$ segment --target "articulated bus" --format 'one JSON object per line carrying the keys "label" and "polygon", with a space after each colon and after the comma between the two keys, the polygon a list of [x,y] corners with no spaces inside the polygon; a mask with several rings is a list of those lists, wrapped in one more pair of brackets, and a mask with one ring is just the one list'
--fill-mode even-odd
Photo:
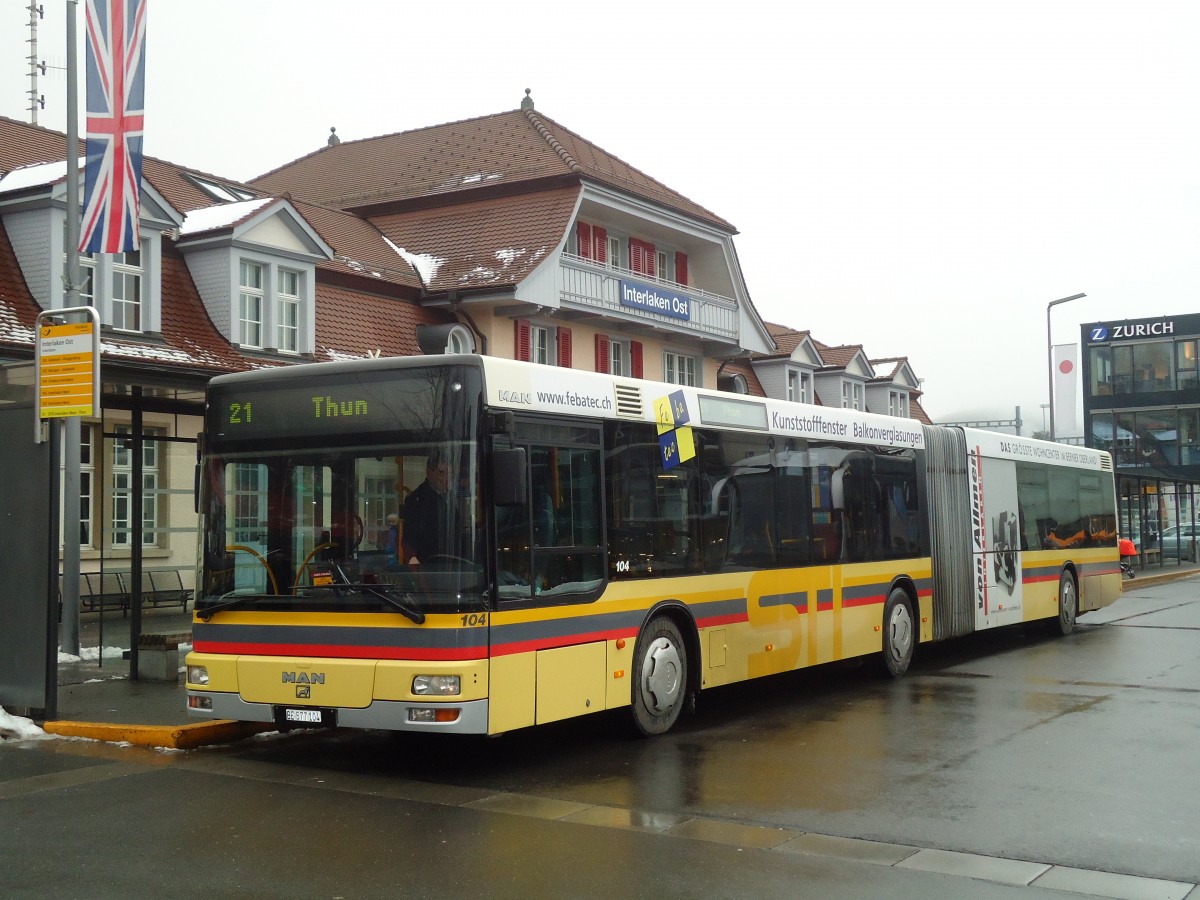
{"label": "articulated bus", "polygon": [[[702,689],[856,657],[875,657],[884,675],[902,676],[920,644],[1035,620],[1069,634],[1079,613],[1109,605],[1121,593],[1112,462],[1107,453],[994,433],[473,355],[450,355],[298,365],[214,378],[208,392],[199,487],[202,539],[186,690],[189,716],[305,726],[495,734],[603,710],[626,708],[641,734],[665,733]],[[407,503],[436,463],[442,472],[440,515],[419,524]],[[421,557],[395,548],[422,540]]]}

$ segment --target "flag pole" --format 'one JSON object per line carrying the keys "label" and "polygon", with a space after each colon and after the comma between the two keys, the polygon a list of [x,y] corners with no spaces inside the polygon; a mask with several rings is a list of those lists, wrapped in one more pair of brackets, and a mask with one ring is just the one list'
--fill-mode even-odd
{"label": "flag pole", "polygon": [[[64,454],[63,487],[62,615],[61,638],[64,652],[79,656],[79,625],[81,450],[81,428],[79,415],[53,420],[64,424],[62,439]],[[67,178],[65,255],[67,260],[64,289],[64,306],[71,309],[81,307],[79,250],[81,223],[80,207],[78,113],[77,0],[66,0],[67,24]],[[57,459],[51,470],[57,472]]]}

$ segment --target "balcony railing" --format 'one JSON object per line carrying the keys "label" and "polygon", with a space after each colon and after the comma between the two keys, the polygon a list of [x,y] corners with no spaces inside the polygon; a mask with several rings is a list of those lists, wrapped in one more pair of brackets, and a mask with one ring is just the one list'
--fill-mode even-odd
{"label": "balcony railing", "polygon": [[[655,326],[685,334],[737,344],[739,340],[738,304],[735,300],[705,291],[692,286],[654,278],[626,269],[602,264],[565,252],[561,257],[563,284],[561,302],[564,307],[601,311],[614,318],[635,321],[652,322]],[[619,283],[622,278],[687,296],[691,301],[688,318],[682,319],[644,309],[621,305],[619,293]]]}

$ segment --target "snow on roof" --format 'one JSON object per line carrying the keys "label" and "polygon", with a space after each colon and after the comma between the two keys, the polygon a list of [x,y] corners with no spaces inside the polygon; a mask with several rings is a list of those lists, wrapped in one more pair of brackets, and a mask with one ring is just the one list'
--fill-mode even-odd
{"label": "snow on roof", "polygon": [[428,286],[436,276],[439,267],[447,261],[443,258],[434,257],[427,254],[417,254],[411,253],[399,247],[384,235],[384,240],[388,245],[417,271],[424,285]]}
{"label": "snow on roof", "polygon": [[[32,187],[51,185],[66,177],[67,171],[67,164],[65,160],[51,162],[22,167],[10,171],[0,179],[0,193],[20,190]],[[81,158],[78,165],[82,170],[87,159]]]}
{"label": "snow on roof", "polygon": [[188,212],[180,231],[181,235],[196,234],[229,226],[245,218],[274,199],[269,196],[240,202],[220,204]]}

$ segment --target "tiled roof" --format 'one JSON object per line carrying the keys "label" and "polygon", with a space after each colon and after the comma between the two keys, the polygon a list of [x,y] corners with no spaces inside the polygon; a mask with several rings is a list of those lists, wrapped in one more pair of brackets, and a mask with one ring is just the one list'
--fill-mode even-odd
{"label": "tiled roof", "polygon": [[447,324],[457,321],[450,312],[420,307],[415,304],[391,298],[317,284],[317,318],[316,327],[319,345],[316,354],[317,361],[367,356],[378,351],[383,356],[421,355],[415,334],[416,326],[423,324]]}
{"label": "tiled roof", "polygon": [[257,367],[262,364],[247,359],[225,339],[211,320],[196,289],[185,261],[180,253],[165,240],[162,249],[162,336],[167,345],[177,351],[182,357],[176,363],[192,368],[216,371],[237,371]]}
{"label": "tiled roof", "polygon": [[806,338],[811,338],[811,333],[807,330],[798,330],[791,327],[769,322],[765,322],[768,333],[777,346],[778,353],[761,356],[757,358],[789,357]]}
{"label": "tiled roof", "polygon": [[[13,169],[35,164],[63,160],[66,154],[65,135],[59,132],[49,130],[4,117],[0,117],[0,171],[7,172]],[[81,157],[83,152],[83,141],[80,145]]]}
{"label": "tiled roof", "polygon": [[427,288],[433,291],[465,290],[511,286],[520,283],[562,240],[568,229],[579,191],[578,186],[421,210],[374,218],[372,223],[399,247],[411,252],[436,252],[440,262]]}
{"label": "tiled roof", "polygon": [[843,369],[851,363],[858,354],[863,353],[863,345],[847,345],[832,347],[818,343],[817,345],[822,357],[826,364],[824,369]]}
{"label": "tiled roof", "polygon": [[721,377],[731,377],[739,374],[743,376],[746,382],[749,396],[766,397],[766,393],[761,384],[756,373],[747,359],[736,359],[724,363],[721,369]]}
{"label": "tiled roof", "polygon": [[37,315],[42,311],[31,295],[6,230],[0,224],[0,344],[13,345],[31,353]]}
{"label": "tiled roof", "polygon": [[[66,159],[66,134],[4,117],[0,117],[0,171],[4,172],[28,165]],[[184,172],[191,171],[206,179],[236,186],[248,190],[253,190],[230,179],[220,178],[162,161],[150,156],[143,156],[143,176],[178,211],[186,213],[199,208],[213,205],[214,199],[183,176]],[[84,140],[79,143],[80,159],[84,156]]]}
{"label": "tiled roof", "polygon": [[733,225],[534,110],[513,111],[328,146],[256,178],[251,183],[263,191],[286,192],[320,203],[347,209],[379,208],[387,203],[428,206],[438,202],[462,203],[472,194],[494,196],[550,186],[556,180],[572,183],[588,178],[669,207],[733,233]]}
{"label": "tiled roof", "polygon": [[876,374],[872,381],[892,381],[899,373],[902,367],[908,362],[907,357],[891,357],[887,358],[871,359],[869,361]]}
{"label": "tiled roof", "polygon": [[928,415],[919,401],[915,396],[910,396],[910,417],[915,420],[927,425],[934,425],[933,421]]}
{"label": "tiled roof", "polygon": [[293,199],[296,209],[334,250],[335,259],[318,263],[319,269],[393,283],[417,291],[421,288],[421,281],[411,266],[388,245],[380,231],[370,223],[352,214]]}

